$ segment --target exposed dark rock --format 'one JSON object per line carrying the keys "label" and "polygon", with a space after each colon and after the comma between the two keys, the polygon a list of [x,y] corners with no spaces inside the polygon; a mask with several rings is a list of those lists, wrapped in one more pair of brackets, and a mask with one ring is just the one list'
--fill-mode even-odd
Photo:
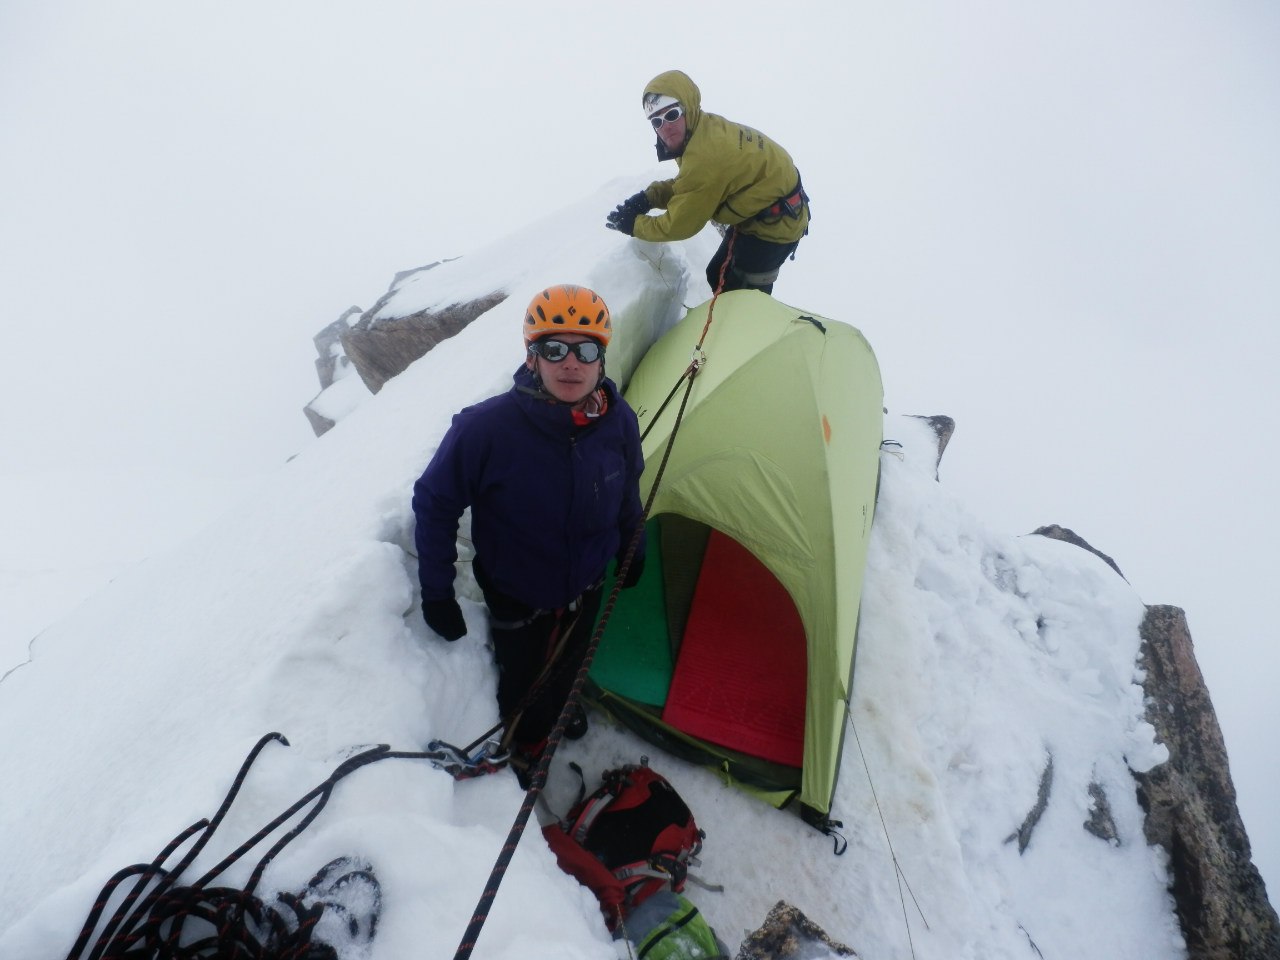
{"label": "exposed dark rock", "polygon": [[[387,381],[400,373],[440,342],[457,334],[478,316],[504,300],[507,293],[499,291],[469,302],[453,304],[438,310],[425,310],[401,316],[384,316],[383,312],[400,292],[405,280],[433,269],[448,261],[439,261],[428,265],[396,273],[388,291],[354,323],[347,323],[339,331],[343,349],[370,391],[376,394]],[[342,319],[349,320],[350,310]]]}
{"label": "exposed dark rock", "polygon": [[1096,555],[1106,563],[1123,579],[1127,580],[1114,560],[1110,557],[1095,548],[1073,531],[1055,524],[1039,527],[1032,533],[1074,544]]}
{"label": "exposed dark rock", "polygon": [[[1224,740],[1194,652],[1184,612],[1173,606],[1148,606],[1141,628],[1143,683],[1147,698],[1147,718],[1170,753],[1168,761],[1145,773],[1135,773],[1139,799],[1146,813],[1144,826],[1147,842],[1163,846],[1170,858],[1171,889],[1191,960],[1275,960],[1280,957],[1280,920],[1268,899],[1264,882],[1252,862],[1249,841],[1238,811]],[[1105,797],[1091,785],[1094,806],[1085,828],[1093,834],[1118,841]],[[1070,530],[1053,524],[1033,532],[1077,545],[1097,555],[1122,577],[1118,564]]]}
{"label": "exposed dark rock", "polygon": [[310,424],[314,433],[317,437],[321,436],[335,425],[335,421],[319,413],[309,404],[302,409]]}
{"label": "exposed dark rock", "polygon": [[508,295],[504,292],[496,292],[478,299],[433,311],[423,311],[402,317],[376,318],[372,310],[342,335],[343,347],[370,391],[376,394],[387,381],[400,373],[440,342],[457,334],[477,317],[503,301]]}
{"label": "exposed dark rock", "polygon": [[739,950],[736,960],[797,960],[815,956],[814,947],[823,948],[826,953],[838,956],[858,957],[852,949],[831,939],[820,927],[808,918],[797,908],[780,900],[770,911],[761,927],[745,939]]}
{"label": "exposed dark rock", "polygon": [[1050,754],[1040,780],[1036,802],[1018,829],[1006,838],[1005,843],[1017,841],[1020,854],[1024,853],[1030,842],[1031,836],[1046,808],[1051,790],[1054,776],[1054,767],[1053,758]]}
{"label": "exposed dark rock", "polygon": [[914,418],[926,421],[933,429],[937,438],[937,456],[935,464],[935,479],[938,479],[938,469],[945,450],[955,430],[955,422],[951,417],[943,415],[924,416],[920,415],[910,415]]}
{"label": "exposed dark rock", "polygon": [[[316,365],[322,392],[339,380],[337,364],[352,364],[370,392],[377,393],[387,381],[400,373],[440,342],[458,333],[480,315],[505,299],[506,292],[497,291],[472,301],[400,316],[386,316],[384,311],[401,291],[404,281],[449,261],[440,261],[419,268],[398,272],[388,290],[368,311],[361,312],[360,307],[352,307],[313,337],[318,354]],[[334,425],[333,421],[309,406],[303,409],[318,436]]]}
{"label": "exposed dark rock", "polygon": [[317,351],[316,367],[321,390],[326,389],[335,382],[335,374],[338,363],[345,362],[345,356],[341,355],[341,350],[335,351],[334,346],[340,344],[342,334],[350,327],[351,317],[360,315],[362,311],[358,306],[351,306],[339,318],[328,325],[312,338]]}
{"label": "exposed dark rock", "polygon": [[1095,781],[1090,783],[1088,789],[1091,800],[1090,817],[1082,824],[1087,832],[1114,845],[1119,845],[1119,838],[1110,803],[1103,787]]}
{"label": "exposed dark rock", "polygon": [[1161,845],[1169,854],[1172,893],[1191,960],[1274,960],[1280,956],[1280,920],[1268,899],[1264,882],[1252,862],[1250,844],[1239,814],[1223,737],[1195,656],[1184,611],[1172,606],[1148,606],[1141,628],[1142,643],[1140,664],[1145,671],[1147,718],[1170,753],[1168,761],[1144,773],[1135,773],[1139,799],[1146,813],[1145,832],[1148,842]]}
{"label": "exposed dark rock", "polygon": [[320,396],[339,379],[338,369],[349,367],[350,362],[341,345],[341,337],[349,328],[353,318],[361,315],[361,308],[352,305],[337,319],[329,324],[312,338],[317,352],[315,363],[321,390],[303,409],[315,435],[320,437],[335,425],[335,421],[318,410]]}

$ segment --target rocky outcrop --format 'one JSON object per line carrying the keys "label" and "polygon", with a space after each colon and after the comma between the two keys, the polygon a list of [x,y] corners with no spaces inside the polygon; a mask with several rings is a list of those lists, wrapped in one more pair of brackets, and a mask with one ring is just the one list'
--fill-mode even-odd
{"label": "rocky outcrop", "polygon": [[1006,838],[1005,843],[1017,842],[1020,855],[1025,853],[1033,833],[1047,807],[1054,777],[1054,763],[1051,753],[1048,758],[1039,783],[1036,801],[1019,828]]}
{"label": "rocky outcrop", "polygon": [[343,348],[371,393],[377,393],[387,381],[400,373],[440,342],[457,334],[480,315],[505,300],[507,293],[499,291],[465,303],[454,304],[439,310],[426,310],[399,317],[380,318],[377,314],[377,306],[341,335]]}
{"label": "rocky outcrop", "polygon": [[[507,293],[499,290],[471,301],[400,315],[389,310],[406,281],[441,265],[444,261],[396,274],[387,292],[367,312],[353,306],[313,337],[317,352],[316,365],[322,391],[303,408],[316,436],[322,435],[370,393],[378,393],[385,384],[442,341],[457,334],[479,316],[506,299]],[[357,375],[367,392],[354,381],[344,383],[344,374],[352,371]]]}
{"label": "rocky outcrop", "polygon": [[1080,547],[1100,558],[1122,578],[1127,580],[1114,560],[1109,556],[1096,549],[1085,540],[1070,529],[1054,524],[1037,528],[1033,533],[1042,536],[1067,542]]}
{"label": "rocky outcrop", "polygon": [[312,338],[317,352],[317,357],[315,361],[317,374],[322,390],[327,389],[339,378],[338,372],[350,362],[341,348],[342,334],[348,330],[353,322],[352,317],[359,317],[362,312],[358,306],[351,306],[340,317],[328,325]]}
{"label": "rocky outcrop", "polygon": [[1169,760],[1146,773],[1136,773],[1140,801],[1146,813],[1145,830],[1148,841],[1163,846],[1170,858],[1171,888],[1191,959],[1202,960],[1274,960],[1280,956],[1280,921],[1268,899],[1264,882],[1251,860],[1250,844],[1238,811],[1222,733],[1195,657],[1190,633],[1183,610],[1170,606],[1148,606],[1141,629],[1144,684],[1148,699],[1147,717],[1170,754]]}
{"label": "rocky outcrop", "polygon": [[1119,836],[1110,802],[1102,785],[1096,781],[1089,783],[1088,791],[1090,798],[1089,818],[1083,824],[1085,830],[1094,836],[1114,845],[1119,845]]}
{"label": "rocky outcrop", "polygon": [[[1144,826],[1147,842],[1161,846],[1169,855],[1171,890],[1191,960],[1277,960],[1280,956],[1280,919],[1268,899],[1265,884],[1252,861],[1248,837],[1239,814],[1223,736],[1195,656],[1185,615],[1179,607],[1148,605],[1141,629],[1141,662],[1148,720],[1156,730],[1157,740],[1169,750],[1169,760],[1145,773],[1134,772],[1139,800],[1146,813]],[[1090,784],[1091,809],[1083,828],[1108,842],[1118,842],[1109,802],[1100,784]],[[1116,562],[1070,529],[1054,524],[1040,527],[1033,533],[1072,544],[1100,557],[1122,580],[1124,576]],[[1039,801],[1020,828],[1007,839],[1024,850],[1052,781],[1052,757],[1042,779]],[[939,464],[955,425],[949,417],[922,416],[937,435]]]}
{"label": "rocky outcrop", "polygon": [[744,940],[735,960],[803,960],[807,958],[835,956],[840,957],[858,957],[852,949],[831,939],[820,927],[808,918],[797,908],[781,900],[770,910],[763,925]]}
{"label": "rocky outcrop", "polygon": [[955,430],[955,422],[953,418],[943,415],[909,415],[914,418],[925,421],[933,430],[937,439],[937,455],[935,463],[935,480],[939,477],[938,471],[940,467],[940,463],[949,442]]}
{"label": "rocky outcrop", "polygon": [[314,433],[317,437],[321,436],[334,426],[336,425],[336,421],[319,412],[313,405],[309,404],[303,407],[303,411]]}
{"label": "rocky outcrop", "polygon": [[358,306],[352,306],[313,337],[317,355],[315,362],[317,375],[322,391],[302,408],[316,436],[321,436],[334,426],[336,421],[331,414],[335,411],[325,401],[325,394],[350,371],[350,361],[343,349],[341,342],[342,334],[349,329],[354,317],[359,317],[362,311]]}
{"label": "rocky outcrop", "polygon": [[[1268,899],[1264,881],[1252,861],[1249,841],[1237,807],[1224,739],[1198,664],[1184,612],[1174,606],[1148,605],[1140,630],[1142,641],[1140,659],[1149,721],[1155,729],[1157,740],[1169,750],[1169,760],[1144,773],[1134,772],[1139,800],[1146,813],[1144,828],[1147,842],[1161,846],[1169,855],[1170,886],[1191,960],[1275,960],[1280,957],[1280,920]],[[1090,787],[1094,806],[1085,828],[1109,841],[1115,836],[1106,799]],[[1074,544],[1098,556],[1122,577],[1118,564],[1069,529],[1052,525],[1039,528],[1035,533]]]}

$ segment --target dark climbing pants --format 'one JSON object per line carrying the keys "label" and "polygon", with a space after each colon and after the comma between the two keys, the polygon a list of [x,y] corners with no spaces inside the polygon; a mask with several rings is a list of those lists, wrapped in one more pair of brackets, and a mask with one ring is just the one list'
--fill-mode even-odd
{"label": "dark climbing pants", "polygon": [[[568,697],[589,644],[601,602],[601,587],[597,586],[584,592],[574,609],[541,613],[485,585],[482,571],[477,567],[475,571],[489,609],[490,633],[499,674],[497,696],[500,715],[505,721],[517,710],[559,647],[561,651],[552,672],[536,697],[523,711],[516,726],[513,742],[516,747],[527,752],[537,752],[550,733]],[[559,642],[565,629],[569,632],[562,646]]]}
{"label": "dark climbing pants", "polygon": [[781,266],[798,249],[799,241],[783,244],[766,241],[730,228],[726,233],[716,253],[708,264],[705,275],[714,293],[719,282],[721,268],[729,252],[730,239],[733,238],[732,257],[725,275],[722,292],[739,289],[755,289],[771,294]]}

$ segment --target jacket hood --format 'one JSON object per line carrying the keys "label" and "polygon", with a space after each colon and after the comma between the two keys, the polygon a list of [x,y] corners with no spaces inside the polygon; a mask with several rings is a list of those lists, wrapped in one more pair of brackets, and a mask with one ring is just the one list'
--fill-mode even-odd
{"label": "jacket hood", "polygon": [[652,93],[667,95],[679,100],[684,110],[687,130],[690,134],[695,131],[701,117],[700,100],[700,90],[689,76],[678,70],[671,70],[659,74],[646,85],[642,95]]}

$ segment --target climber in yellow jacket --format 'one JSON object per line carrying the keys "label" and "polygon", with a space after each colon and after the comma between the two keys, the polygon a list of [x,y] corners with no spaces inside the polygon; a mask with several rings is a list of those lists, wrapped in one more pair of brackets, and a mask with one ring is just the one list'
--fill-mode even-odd
{"label": "climber in yellow jacket", "polygon": [[[807,233],[810,217],[808,201],[797,170],[788,152],[756,130],[701,109],[699,88],[685,73],[675,70],[659,74],[645,87],[641,104],[657,135],[657,153],[660,160],[674,159],[679,169],[675,179],[656,181],[621,204],[607,216],[606,227],[644,240],[658,242],[684,240],[696,234],[710,221],[722,229],[723,241],[707,267],[707,280],[713,290],[758,289],[770,294],[784,260],[793,256],[801,238]],[[666,211],[658,216],[647,215],[653,207]]]}

